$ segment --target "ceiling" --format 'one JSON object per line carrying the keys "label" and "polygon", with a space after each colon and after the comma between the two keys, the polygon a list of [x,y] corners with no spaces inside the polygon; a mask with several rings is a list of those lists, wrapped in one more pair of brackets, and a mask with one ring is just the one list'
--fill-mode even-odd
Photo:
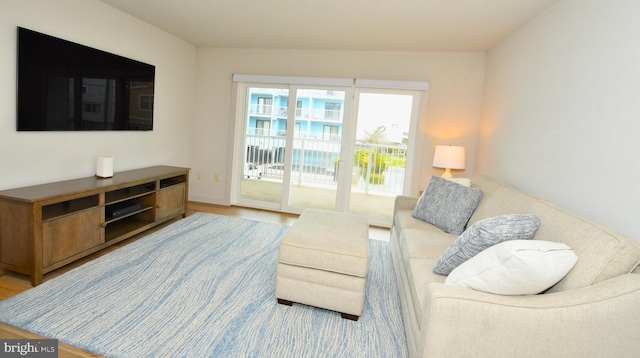
{"label": "ceiling", "polygon": [[423,51],[486,51],[557,1],[553,0],[134,0],[101,0],[101,1],[198,46],[205,47],[341,50]]}

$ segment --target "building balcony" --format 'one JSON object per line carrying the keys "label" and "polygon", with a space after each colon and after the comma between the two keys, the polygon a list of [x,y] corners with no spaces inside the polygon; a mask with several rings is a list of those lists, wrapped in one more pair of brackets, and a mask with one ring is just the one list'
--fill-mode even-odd
{"label": "building balcony", "polygon": [[[343,115],[341,110],[314,109],[300,108],[296,108],[295,115],[297,120],[311,120],[331,122],[342,122]],[[252,104],[249,109],[249,115],[252,116],[276,119],[277,118],[287,118],[288,107]]]}
{"label": "building balcony", "polygon": [[[351,212],[387,218],[392,217],[394,197],[403,193],[406,155],[406,145],[388,145],[365,143],[356,143],[353,170],[349,174],[351,180],[350,199]],[[341,144],[340,140],[300,138],[294,138],[290,180],[291,205],[312,208],[335,209],[335,199],[338,177],[340,169],[338,165]],[[258,136],[247,135],[247,144],[246,162],[255,165],[260,175],[245,175],[241,187],[241,197],[261,201],[280,201],[284,180],[284,171],[286,167],[284,160],[285,137]]]}

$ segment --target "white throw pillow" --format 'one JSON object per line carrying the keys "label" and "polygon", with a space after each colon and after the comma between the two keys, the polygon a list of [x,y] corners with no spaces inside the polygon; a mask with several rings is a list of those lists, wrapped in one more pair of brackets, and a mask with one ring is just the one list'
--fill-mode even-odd
{"label": "white throw pillow", "polygon": [[536,294],[544,291],[558,282],[571,270],[577,261],[577,256],[566,244],[539,240],[512,240],[497,244],[486,249],[453,270],[446,279],[445,284],[455,286],[471,288],[476,290],[505,295],[519,295]]}

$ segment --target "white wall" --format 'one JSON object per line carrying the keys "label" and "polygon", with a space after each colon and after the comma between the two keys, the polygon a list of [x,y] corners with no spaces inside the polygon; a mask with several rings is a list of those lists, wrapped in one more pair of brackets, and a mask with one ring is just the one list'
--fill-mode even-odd
{"label": "white wall", "polygon": [[[195,86],[197,51],[194,46],[123,13],[97,0],[2,0],[0,15],[0,189],[94,175],[97,155],[114,156],[114,170],[118,171],[160,164],[183,166],[190,166],[192,132],[195,109]],[[23,27],[155,65],[156,69],[154,131],[143,132],[17,132],[15,123],[16,113],[16,44],[17,25]]]}
{"label": "white wall", "polygon": [[[432,139],[438,139],[441,144],[465,145],[467,149],[467,168],[465,172],[457,172],[455,176],[464,176],[473,171],[478,120],[480,114],[486,53],[380,52],[287,50],[232,49],[199,48],[198,53],[198,93],[190,196],[192,200],[220,204],[228,204],[230,199],[229,189],[231,174],[228,170],[232,154],[233,142],[231,135],[234,123],[232,108],[232,73],[303,76],[363,78],[393,80],[430,81],[430,91],[422,104],[427,113],[420,118],[420,136],[424,144],[418,160],[422,165],[414,192],[417,196],[419,188],[424,188],[432,174],[440,175],[442,170],[431,168],[433,152],[431,145]],[[202,173],[201,180],[196,177],[197,171]]]}
{"label": "white wall", "polygon": [[638,175],[640,171],[640,43],[639,0],[561,0],[489,52],[487,63],[487,74],[480,130],[476,170],[503,180],[533,194],[538,195],[640,241],[640,191]]}

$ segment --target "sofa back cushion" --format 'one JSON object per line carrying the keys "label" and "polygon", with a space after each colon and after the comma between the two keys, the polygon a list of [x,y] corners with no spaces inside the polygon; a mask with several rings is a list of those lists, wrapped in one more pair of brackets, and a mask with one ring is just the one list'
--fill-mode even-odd
{"label": "sofa back cushion", "polygon": [[573,269],[557,284],[547,292],[556,292],[570,290],[589,286],[616,276],[629,272],[635,268],[640,260],[640,244],[631,239],[557,207],[548,202],[521,192],[511,186],[482,175],[473,175],[472,180],[472,187],[477,187],[483,191],[484,195],[476,210],[470,219],[469,225],[485,218],[504,214],[523,213],[534,213],[539,217],[541,223],[533,239],[565,243],[577,254],[578,260]]}
{"label": "sofa back cushion", "polygon": [[632,271],[637,265],[640,260],[640,245],[631,239],[557,207],[552,204],[539,199],[534,205],[533,211],[540,217],[541,224],[534,239],[561,242],[572,248],[578,257],[578,262],[566,277],[548,291],[555,292],[570,290],[589,286]]}
{"label": "sofa back cushion", "polygon": [[509,186],[505,186],[495,190],[489,196],[485,195],[474,212],[469,221],[468,226],[469,227],[481,220],[497,216],[509,214],[523,214],[532,212],[532,205],[534,200],[529,196],[520,192],[514,188]]}

